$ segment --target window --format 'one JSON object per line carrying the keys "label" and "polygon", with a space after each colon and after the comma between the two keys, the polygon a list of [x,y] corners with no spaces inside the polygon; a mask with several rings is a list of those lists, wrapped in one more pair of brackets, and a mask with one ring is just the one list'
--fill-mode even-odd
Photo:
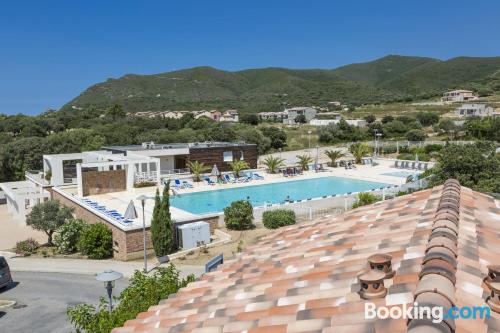
{"label": "window", "polygon": [[232,151],[226,151],[228,152],[223,152],[223,161],[226,162],[232,162],[233,160],[233,155]]}

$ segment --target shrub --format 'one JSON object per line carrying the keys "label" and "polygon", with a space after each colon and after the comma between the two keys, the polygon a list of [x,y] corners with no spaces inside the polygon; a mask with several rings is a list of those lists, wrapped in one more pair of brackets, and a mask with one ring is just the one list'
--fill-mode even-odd
{"label": "shrub", "polygon": [[138,188],[149,187],[156,186],[157,183],[152,181],[144,181],[140,182],[134,183],[134,188]]}
{"label": "shrub", "polygon": [[157,304],[163,299],[176,292],[181,288],[186,286],[190,282],[194,281],[194,276],[190,275],[184,279],[180,278],[179,272],[172,264],[167,267],[160,267],[149,275],[137,270],[131,278],[129,284],[116,299],[116,305],[111,312],[108,309],[108,302],[106,298],[101,298],[100,304],[97,308],[93,305],[83,303],[67,309],[68,320],[73,324],[76,332],[85,333],[109,333],[113,328],[123,326],[126,320],[134,319],[138,313],[146,311],[152,306]]}
{"label": "shrub", "polygon": [[424,148],[425,153],[437,152],[441,150],[443,147],[442,145],[436,144],[428,144],[430,145],[426,145]]}
{"label": "shrub", "polygon": [[416,157],[412,154],[408,153],[402,153],[397,156],[397,159],[402,160],[414,160],[415,158]]}
{"label": "shrub", "polygon": [[249,201],[245,200],[239,200],[231,203],[229,207],[224,208],[224,220],[227,228],[231,230],[246,230],[254,228],[253,219],[253,208]]}
{"label": "shrub", "polygon": [[103,223],[98,223],[89,225],[83,232],[78,243],[78,248],[81,253],[88,256],[91,259],[101,259],[109,257],[112,255],[112,233]]}
{"label": "shrub", "polygon": [[363,192],[358,194],[358,198],[356,202],[353,204],[352,208],[356,208],[362,206],[368,205],[376,202],[380,200],[380,197],[377,196],[371,193],[365,192]]}
{"label": "shrub", "polygon": [[424,131],[418,129],[414,129],[409,131],[406,133],[406,139],[409,141],[424,141],[426,137],[426,135]]}
{"label": "shrub", "polygon": [[263,213],[263,223],[266,228],[271,229],[275,229],[283,226],[292,225],[296,223],[296,218],[294,210],[284,209],[276,209],[278,210],[267,211]]}
{"label": "shrub", "polygon": [[70,220],[69,222],[59,227],[56,234],[54,238],[54,242],[59,252],[64,254],[73,253],[77,251],[77,246],[81,235],[88,226],[84,221],[80,220]]}
{"label": "shrub", "polygon": [[16,245],[15,249],[15,253],[18,254],[25,256],[28,256],[36,252],[40,245],[39,244],[36,240],[32,238],[28,238],[28,239],[21,241],[17,242]]}

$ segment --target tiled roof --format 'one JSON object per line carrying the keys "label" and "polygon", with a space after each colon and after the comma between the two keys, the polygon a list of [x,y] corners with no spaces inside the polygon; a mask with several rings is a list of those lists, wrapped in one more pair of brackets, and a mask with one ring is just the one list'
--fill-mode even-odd
{"label": "tiled roof", "polygon": [[[500,315],[492,311],[489,319],[448,320],[436,325],[428,321],[383,319],[365,319],[364,312],[365,300],[360,297],[361,281],[365,292],[387,289],[385,297],[369,300],[379,305],[412,305],[414,301],[445,306],[484,306],[489,293],[483,290],[488,265],[500,264],[500,227],[499,202],[490,197],[458,185],[456,181],[450,181],[445,185],[352,210],[338,216],[325,216],[313,221],[279,229],[233,259],[224,263],[218,270],[207,274],[133,320],[126,321],[124,327],[114,329],[113,333],[145,332],[152,333],[207,333],[240,332],[252,333],[333,332],[466,332],[500,332]],[[382,287],[367,284],[385,277]],[[368,257],[375,271],[369,272]]]}

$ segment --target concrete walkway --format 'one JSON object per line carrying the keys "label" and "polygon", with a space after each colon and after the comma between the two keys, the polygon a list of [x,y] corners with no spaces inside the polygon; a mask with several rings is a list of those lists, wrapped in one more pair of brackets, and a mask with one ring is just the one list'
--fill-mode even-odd
{"label": "concrete walkway", "polygon": [[37,231],[26,225],[24,222],[16,220],[7,210],[7,205],[0,205],[0,250],[9,250],[15,247],[17,242],[29,238],[33,238],[42,244],[47,242],[47,237],[44,232]]}
{"label": "concrete walkway", "polygon": [[[111,260],[96,260],[74,259],[60,259],[42,258],[20,257],[15,257],[12,253],[0,252],[0,255],[4,255],[7,259],[11,271],[28,272],[62,273],[77,274],[83,274],[94,275],[109,269],[122,273],[125,277],[129,277],[133,274],[135,270],[143,270],[143,262],[126,262]],[[175,267],[180,270],[182,278],[192,273],[198,277],[205,271],[203,266],[179,265]],[[156,264],[156,262],[150,262],[147,269],[152,269]]]}

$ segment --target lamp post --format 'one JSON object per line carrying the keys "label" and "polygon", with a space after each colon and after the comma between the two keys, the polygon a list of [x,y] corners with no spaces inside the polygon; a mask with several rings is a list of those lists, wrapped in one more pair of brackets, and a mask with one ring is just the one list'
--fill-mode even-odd
{"label": "lamp post", "polygon": [[312,131],[310,130],[308,130],[308,147],[309,151],[311,147],[311,135]]}
{"label": "lamp post", "polygon": [[382,136],[382,133],[379,133],[377,129],[374,130],[375,136],[375,156],[378,157],[379,150],[378,145],[379,138]]}
{"label": "lamp post", "polygon": [[110,270],[107,270],[102,273],[101,273],[96,276],[96,280],[99,281],[104,282],[104,286],[107,291],[107,292],[109,299],[109,309],[110,313],[113,309],[112,298],[112,291],[115,286],[115,281],[123,277],[123,274],[121,273]]}
{"label": "lamp post", "polygon": [[316,174],[318,172],[318,168],[319,152],[319,145],[316,145],[316,154],[315,169]]}

